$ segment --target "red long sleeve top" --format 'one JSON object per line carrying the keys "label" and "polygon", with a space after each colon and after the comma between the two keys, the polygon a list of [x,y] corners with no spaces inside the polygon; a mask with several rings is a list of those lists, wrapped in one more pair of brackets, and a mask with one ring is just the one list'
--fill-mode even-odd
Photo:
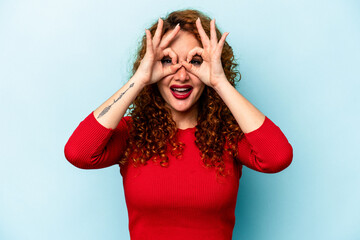
{"label": "red long sleeve top", "polygon": [[[124,194],[128,212],[130,236],[132,240],[155,239],[159,240],[166,239],[188,239],[227,240],[231,239],[235,222],[235,208],[239,184],[243,165],[260,172],[273,173],[283,170],[291,163],[293,156],[293,151],[292,147],[283,133],[269,118],[265,117],[263,124],[257,129],[248,133],[237,143],[238,155],[237,159],[232,159],[229,154],[224,154],[225,169],[230,169],[231,175],[220,179],[216,177],[215,168],[205,168],[201,159],[199,150],[195,144],[195,127],[177,131],[178,140],[185,143],[182,159],[177,159],[169,153],[169,165],[166,169],[150,160],[146,166],[134,167],[131,163],[120,167],[120,172],[123,178]],[[130,117],[123,117],[119,123],[116,129],[109,129],[101,125],[95,118],[92,112],[80,123],[71,136],[65,146],[65,155],[68,161],[77,167],[84,169],[95,169],[107,167],[117,164],[120,156],[125,149],[129,133],[128,126]]]}

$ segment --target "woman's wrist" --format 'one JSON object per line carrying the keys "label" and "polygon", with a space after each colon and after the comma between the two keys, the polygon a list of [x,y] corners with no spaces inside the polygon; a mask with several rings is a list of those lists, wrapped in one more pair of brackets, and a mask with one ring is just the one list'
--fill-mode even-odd
{"label": "woman's wrist", "polygon": [[130,83],[133,83],[137,85],[142,89],[143,88],[147,85],[146,82],[148,82],[146,77],[140,76],[136,74],[134,74],[129,80]]}
{"label": "woman's wrist", "polygon": [[217,82],[217,84],[212,87],[217,93],[219,93],[225,88],[229,86],[227,85],[231,85],[229,81],[228,81],[225,76],[223,80],[222,78],[222,80]]}

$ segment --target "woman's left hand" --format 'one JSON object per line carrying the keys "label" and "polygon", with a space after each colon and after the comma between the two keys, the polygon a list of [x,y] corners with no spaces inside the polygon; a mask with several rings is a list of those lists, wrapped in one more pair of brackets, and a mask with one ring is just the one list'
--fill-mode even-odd
{"label": "woman's left hand", "polygon": [[[226,38],[229,33],[225,32],[222,36],[219,42],[216,35],[215,24],[215,19],[211,20],[210,25],[210,39],[206,34],[202,26],[199,17],[196,21],[196,25],[200,36],[203,47],[196,47],[189,52],[187,56],[187,60],[180,63],[191,73],[195,75],[205,84],[213,88],[217,86],[221,82],[227,80],[222,66],[221,59],[221,55],[224,43]],[[201,56],[196,60],[196,55]],[[201,61],[200,57],[203,59]]]}

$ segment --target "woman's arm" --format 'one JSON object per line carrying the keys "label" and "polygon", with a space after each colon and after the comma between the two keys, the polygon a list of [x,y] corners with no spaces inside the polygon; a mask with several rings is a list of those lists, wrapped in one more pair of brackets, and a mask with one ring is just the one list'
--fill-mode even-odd
{"label": "woman's arm", "polygon": [[85,118],[78,126],[72,134],[66,144],[64,150],[65,156],[68,161],[75,166],[84,169],[96,169],[108,167],[118,163],[119,158],[125,149],[129,134],[127,121],[129,121],[129,117],[123,117],[129,106],[144,86],[139,78],[133,77],[121,88],[99,107]]}
{"label": "woman's arm", "polygon": [[95,118],[92,111],[78,126],[72,134],[66,144],[64,151],[66,159],[73,165],[82,169],[96,169],[108,167],[117,164],[121,155],[125,150],[129,133],[130,117],[123,117],[116,129],[107,128],[100,124]]}
{"label": "woman's arm", "polygon": [[244,134],[245,136],[240,139],[237,145],[238,160],[242,164],[256,171],[270,173],[275,173],[283,170],[291,164],[293,157],[293,148],[279,127],[272,122],[269,118],[265,117],[265,119],[261,126],[255,130]]}
{"label": "woman's arm", "polygon": [[[223,47],[228,33],[224,33],[218,42],[216,34],[215,20],[210,21],[210,39],[206,34],[201,24],[200,18],[196,22],[203,48],[197,47],[189,52],[187,60],[182,62],[188,71],[196,75],[207,85],[216,91],[228,107],[245,135],[238,143],[238,158],[241,163],[257,171],[272,173],[280,171],[285,168],[291,163],[293,155],[293,151],[291,146],[285,136],[280,129],[235,89],[226,78],[221,62],[221,56]],[[195,67],[191,64],[187,63],[196,54],[201,56],[203,61],[200,67]]]}
{"label": "woman's arm", "polygon": [[254,170],[269,173],[275,173],[283,170],[291,164],[293,156],[293,151],[292,147],[279,127],[277,126],[254,106],[233,87],[229,82],[224,80],[219,85],[214,88],[230,110],[245,135],[239,142],[237,147],[238,151],[238,159],[240,163]]}
{"label": "woman's arm", "polygon": [[107,128],[115,129],[124,115],[127,109],[137,96],[144,87],[143,80],[139,77],[134,75],[126,84],[115,93],[107,100],[93,112],[95,119],[102,125]]}
{"label": "woman's arm", "polygon": [[233,87],[227,79],[225,79],[216,86],[213,87],[228,107],[232,113],[237,122],[244,133],[248,133],[253,131],[257,129],[264,123],[265,119],[265,115],[261,112],[244,97]]}
{"label": "woman's arm", "polygon": [[166,55],[174,55],[171,50],[166,48],[171,41],[176,35],[180,29],[178,25],[163,39],[161,35],[163,22],[160,18],[153,39],[149,30],[146,30],[146,52],[136,72],[128,82],[80,123],[69,139],[65,146],[65,155],[69,162],[78,167],[87,169],[94,168],[101,168],[113,165],[117,162],[125,147],[129,133],[127,123],[130,117],[124,117],[125,112],[141,91],[145,86],[155,83],[164,77],[175,72],[182,65],[178,64],[170,66],[162,66],[161,59]]}

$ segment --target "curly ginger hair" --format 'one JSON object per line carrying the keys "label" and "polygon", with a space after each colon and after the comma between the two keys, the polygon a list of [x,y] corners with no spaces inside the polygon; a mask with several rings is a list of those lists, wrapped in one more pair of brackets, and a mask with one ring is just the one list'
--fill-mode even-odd
{"label": "curly ginger hair", "polygon": [[[177,141],[176,136],[176,124],[171,115],[170,109],[165,106],[165,102],[160,93],[155,83],[147,86],[141,91],[130,107],[130,114],[132,121],[127,147],[123,155],[119,161],[120,165],[124,165],[129,159],[137,167],[139,164],[146,165],[148,160],[152,159],[155,163],[160,159],[160,166],[167,167],[169,163],[167,155],[167,143],[172,147],[171,154],[179,158],[181,157],[184,143]],[[206,167],[214,167],[217,171],[217,175],[225,176],[229,174],[225,170],[225,164],[222,158],[224,150],[230,153],[232,157],[237,157],[236,144],[244,134],[229,109],[213,88],[206,86],[199,100],[199,109],[195,134],[196,138],[195,142],[200,151],[203,162]],[[199,17],[206,33],[210,38],[210,23],[211,19],[199,11],[190,9],[171,12],[163,20],[163,34],[172,29],[180,22],[181,30],[194,34],[201,45],[200,37],[195,22]],[[241,80],[241,74],[236,70],[237,64],[231,47],[225,42],[222,53],[221,58],[222,65],[226,76],[231,85],[235,87],[235,82]],[[133,65],[132,74],[135,74],[146,51],[146,35],[144,35],[138,49],[137,57]],[[155,21],[149,29],[153,37],[158,26]],[[216,26],[217,39],[220,39],[222,35]],[[226,140],[228,144],[226,147]]]}

